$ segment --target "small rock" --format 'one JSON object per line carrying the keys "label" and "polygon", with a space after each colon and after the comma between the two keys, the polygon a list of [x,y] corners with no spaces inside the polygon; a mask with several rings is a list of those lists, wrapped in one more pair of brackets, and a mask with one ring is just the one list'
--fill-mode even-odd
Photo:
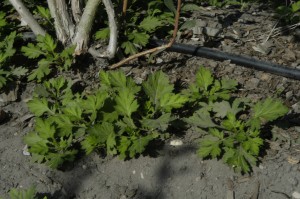
{"label": "small rock", "polygon": [[300,113],[300,102],[295,103],[293,106],[292,104],[292,109],[293,109],[295,113]]}
{"label": "small rock", "polygon": [[293,95],[293,91],[288,91],[286,94],[286,99],[291,99]]}
{"label": "small rock", "polygon": [[87,166],[86,165],[82,165],[82,169],[86,170],[87,168]]}
{"label": "small rock", "polygon": [[122,199],[126,199],[128,198],[124,195],[123,195],[119,198]]}
{"label": "small rock", "polygon": [[179,146],[183,145],[183,144],[182,140],[176,139],[177,140],[172,140],[170,143],[171,146]]}
{"label": "small rock", "polygon": [[296,191],[295,190],[292,194],[292,197],[296,199],[300,199],[300,193]]}
{"label": "small rock", "polygon": [[221,33],[222,29],[217,28],[205,27],[203,31],[206,35],[212,37],[216,37]]}
{"label": "small rock", "polygon": [[26,145],[25,145],[22,152],[24,156],[30,156],[30,154],[28,150],[28,146]]}
{"label": "small rock", "polygon": [[258,88],[259,82],[260,84],[260,79],[256,78],[251,78],[251,79],[247,81],[245,87],[249,88],[250,89],[254,89]]}

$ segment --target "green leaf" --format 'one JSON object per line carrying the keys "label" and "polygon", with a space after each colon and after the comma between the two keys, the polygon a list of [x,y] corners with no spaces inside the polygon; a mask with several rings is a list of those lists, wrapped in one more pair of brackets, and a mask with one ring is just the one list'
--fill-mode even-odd
{"label": "green leaf", "polygon": [[195,112],[192,116],[188,118],[184,118],[184,121],[193,126],[196,126],[201,128],[205,128],[216,127],[217,125],[213,122],[209,112],[205,109],[199,109],[199,110]]}
{"label": "green leaf", "polygon": [[195,4],[190,3],[186,3],[188,4],[183,5],[181,9],[183,11],[199,11],[203,10],[203,8]]}
{"label": "green leaf", "polygon": [[51,15],[49,9],[41,6],[37,6],[38,11],[41,16],[46,19],[49,20],[51,19]]}
{"label": "green leaf", "polygon": [[127,137],[123,136],[120,137],[120,142],[118,146],[118,150],[120,154],[119,156],[121,159],[125,159],[126,158],[128,153],[128,149],[131,144],[131,142]]}
{"label": "green leaf", "polygon": [[78,104],[74,102],[71,102],[62,110],[64,114],[65,114],[69,117],[70,117],[71,120],[81,120],[82,112],[82,110]]}
{"label": "green leaf", "polygon": [[221,150],[220,146],[221,142],[218,139],[206,138],[200,142],[200,146],[197,152],[199,156],[205,158],[209,156],[213,157],[211,158],[215,158],[217,157],[221,154]]}
{"label": "green leaf", "polygon": [[35,46],[31,43],[30,42],[27,46],[26,48],[26,46],[22,46],[21,50],[24,54],[26,56],[31,59],[33,59],[37,58],[42,55],[45,55],[45,52],[40,49],[39,47]]}
{"label": "green leaf", "polygon": [[231,107],[228,101],[223,101],[219,102],[215,102],[213,105],[213,110],[216,114],[216,117],[224,118],[231,110]]}
{"label": "green leaf", "polygon": [[49,67],[52,62],[45,59],[43,59],[38,62],[38,68],[32,71],[32,73],[28,76],[28,80],[30,81],[36,79],[37,79],[37,82],[41,82],[42,78],[43,78],[48,75],[49,75],[51,71],[50,67]]}
{"label": "green leaf", "polygon": [[128,35],[128,39],[132,41],[133,43],[138,45],[145,46],[147,45],[150,37],[149,35],[143,32],[137,32],[135,31],[133,32]]}
{"label": "green leaf", "polygon": [[286,106],[284,106],[280,100],[269,98],[266,99],[266,100],[262,102],[258,102],[254,107],[253,116],[254,119],[258,118],[258,119],[266,121],[272,121],[286,114],[289,110]]}
{"label": "green leaf", "polygon": [[256,156],[259,155],[260,150],[260,146],[264,145],[263,144],[263,140],[262,139],[258,137],[253,137],[255,138],[248,138],[248,140],[244,142],[243,143],[242,145],[245,151],[250,153]]}
{"label": "green leaf", "polygon": [[81,142],[82,147],[86,152],[86,154],[90,154],[95,148],[99,147],[103,147],[108,142],[108,138],[110,138],[109,142],[110,146],[106,146],[110,149],[115,146],[115,145],[111,139],[115,137],[110,136],[112,135],[110,134],[114,135],[114,128],[112,124],[111,123],[103,122],[105,123],[95,125],[89,129],[87,131],[89,135],[85,138],[85,140]]}
{"label": "green leaf", "polygon": [[48,152],[49,148],[47,144],[49,143],[49,141],[40,137],[37,133],[31,132],[30,132],[23,138],[26,145],[27,144],[29,147],[29,152],[39,154],[44,155]]}
{"label": "green leaf", "polygon": [[146,31],[151,33],[151,32],[156,30],[159,27],[163,25],[162,21],[161,21],[157,18],[153,16],[148,16],[140,23],[139,27],[145,30]]}
{"label": "green leaf", "polygon": [[35,186],[34,186],[27,189],[23,189],[19,190],[14,188],[9,191],[9,193],[10,199],[36,199],[36,190]]}
{"label": "green leaf", "polygon": [[122,43],[121,46],[125,51],[125,54],[129,54],[132,55],[137,53],[138,51],[137,49],[132,42],[128,41],[126,41]]}
{"label": "green leaf", "polygon": [[173,85],[170,84],[167,75],[162,72],[163,71],[158,71],[148,77],[147,81],[146,81],[142,84],[145,92],[149,97],[151,102],[155,105],[156,109],[160,106],[160,101],[163,96],[167,94],[171,94],[173,90]]}
{"label": "green leaf", "polygon": [[5,19],[5,13],[4,12],[0,12],[0,27],[3,27],[7,25],[7,23]]}
{"label": "green leaf", "polygon": [[183,105],[190,99],[187,97],[179,94],[175,94],[171,93],[173,94],[166,94],[163,96],[162,97],[160,101],[160,106],[163,110],[167,112],[171,112],[171,110],[175,108],[175,109],[183,107]]}
{"label": "green leaf", "polygon": [[28,71],[29,70],[23,67],[16,67],[18,68],[13,68],[11,72],[13,75],[19,78],[22,76],[26,75],[26,74]]}
{"label": "green leaf", "polygon": [[125,73],[123,71],[119,70],[115,71],[111,71],[107,74],[109,74],[109,81],[111,85],[120,89],[120,90],[126,87],[126,82],[127,84]]}
{"label": "green leaf", "polygon": [[171,113],[166,113],[162,115],[159,118],[155,119],[143,118],[141,121],[141,123],[143,127],[152,131],[156,129],[162,131],[162,132],[166,131],[169,125],[169,123],[171,120]]}
{"label": "green leaf", "polygon": [[202,66],[201,66],[199,70],[196,74],[196,82],[198,87],[204,89],[202,90],[207,91],[209,86],[213,84],[214,79],[210,71]]}
{"label": "green leaf", "polygon": [[176,8],[174,4],[173,0],[164,0],[164,3],[167,8],[174,13],[176,13]]}
{"label": "green leaf", "polygon": [[224,90],[235,90],[238,85],[238,82],[236,80],[230,79],[223,79],[222,77],[221,82],[221,88]]}
{"label": "green leaf", "polygon": [[55,127],[53,126],[49,120],[44,120],[40,118],[37,118],[36,121],[35,130],[41,138],[47,140],[45,139],[53,138],[54,140],[54,135],[56,131]]}
{"label": "green leaf", "polygon": [[129,148],[129,157],[132,158],[136,156],[137,154],[141,154],[143,151],[144,153],[144,151],[146,147],[153,138],[151,135],[148,135],[143,137],[141,136],[136,139],[132,140],[132,144]]}
{"label": "green leaf", "polygon": [[139,106],[137,102],[137,100],[135,100],[135,96],[128,90],[130,89],[124,88],[122,91],[121,89],[115,99],[116,103],[116,106],[114,107],[119,114],[129,117],[131,117],[131,114],[136,111]]}
{"label": "green leaf", "polygon": [[105,39],[109,38],[110,31],[109,27],[101,29],[95,33],[95,39],[97,40],[101,39]]}
{"label": "green leaf", "polygon": [[106,72],[102,70],[99,72],[99,78],[101,83],[101,87],[103,85],[108,88],[112,87],[111,86],[110,79],[110,73]]}
{"label": "green leaf", "polygon": [[110,133],[107,138],[107,143],[106,141],[107,149],[107,153],[111,155],[113,155],[117,154],[116,145],[117,145],[116,141],[116,137],[115,133]]}
{"label": "green leaf", "polygon": [[36,40],[40,42],[37,44],[43,51],[54,53],[55,48],[56,50],[57,45],[49,34],[47,34],[44,36],[38,35]]}
{"label": "green leaf", "polygon": [[48,102],[46,98],[40,98],[42,99],[37,98],[33,98],[35,99],[29,101],[27,104],[29,109],[34,115],[38,117],[42,116],[45,112],[50,112],[51,114],[51,111],[49,107]]}
{"label": "green leaf", "polygon": [[196,20],[187,20],[189,21],[185,21],[181,26],[179,30],[191,29],[192,28],[196,26]]}

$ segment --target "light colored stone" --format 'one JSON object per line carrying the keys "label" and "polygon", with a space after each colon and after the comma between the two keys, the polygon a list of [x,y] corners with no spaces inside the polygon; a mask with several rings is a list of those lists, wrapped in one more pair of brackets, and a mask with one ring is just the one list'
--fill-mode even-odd
{"label": "light colored stone", "polygon": [[300,199],[300,193],[296,191],[295,191],[292,193],[292,197],[295,199]]}
{"label": "light colored stone", "polygon": [[183,144],[182,140],[176,139],[177,140],[172,140],[170,143],[171,146],[179,146],[183,145]]}

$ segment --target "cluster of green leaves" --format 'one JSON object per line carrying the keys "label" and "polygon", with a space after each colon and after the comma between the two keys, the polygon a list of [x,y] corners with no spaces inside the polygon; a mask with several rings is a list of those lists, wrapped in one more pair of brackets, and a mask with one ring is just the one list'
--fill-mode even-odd
{"label": "cluster of green leaves", "polygon": [[8,24],[6,20],[6,16],[4,12],[0,12],[0,40],[1,38],[0,45],[0,89],[1,89],[9,82],[7,81],[12,81],[19,77],[20,77],[26,74],[27,71],[28,70],[22,67],[17,67],[13,66],[10,62],[10,58],[12,58],[15,54],[16,50],[14,47],[14,43],[17,36],[16,31],[11,32],[8,36],[4,32],[6,28],[7,30]]}
{"label": "cluster of green leaves", "polygon": [[[140,49],[148,44],[150,36],[154,34],[154,32],[167,32],[171,30],[174,22],[174,13],[176,9],[171,0],[153,0],[146,3],[136,0],[131,1],[126,13],[126,16],[119,16],[122,24],[122,28],[120,31],[121,46],[126,54],[135,54]],[[109,37],[109,28],[107,27],[96,32],[95,37],[97,39],[105,39]]]}
{"label": "cluster of green leaves", "polygon": [[215,79],[207,68],[201,67],[196,74],[196,81],[187,88],[178,93],[174,93],[174,85],[169,82],[167,75],[160,71],[156,72],[140,85],[135,83],[131,77],[126,77],[124,73],[120,71],[99,72],[101,86],[92,94],[78,93],[72,92],[72,83],[62,77],[45,82],[42,86],[37,87],[34,98],[28,104],[30,111],[34,113],[36,117],[35,129],[24,137],[24,141],[28,146],[34,160],[38,162],[44,162],[52,168],[60,167],[65,161],[73,161],[80,150],[88,154],[95,150],[101,149],[110,155],[118,155],[122,159],[135,157],[144,152],[148,144],[155,139],[164,139],[168,137],[168,129],[172,121],[183,117],[174,110],[188,106],[188,111],[178,111],[181,112],[190,113],[190,117],[182,118],[186,123],[199,129],[203,134],[198,152],[201,157],[221,158],[227,163],[239,171],[250,172],[252,166],[256,164],[263,141],[260,136],[261,127],[268,121],[272,121],[287,113],[288,109],[278,100],[269,98],[264,101],[254,104],[245,99],[232,98],[230,94],[236,90],[237,85],[236,81],[223,79],[219,80]]}
{"label": "cluster of green leaves", "polygon": [[[36,199],[40,198],[36,196],[37,194],[36,189],[33,185],[33,187],[31,187],[27,189],[16,189],[14,188],[9,191],[9,195],[10,199]],[[44,196],[43,199],[47,199],[47,196]],[[1,196],[0,198],[1,199]]]}
{"label": "cluster of green leaves", "polygon": [[123,159],[128,157],[132,158],[143,152],[151,140],[158,139],[164,139],[167,135],[166,131],[170,123],[174,118],[172,115],[172,110],[182,107],[188,99],[183,95],[173,93],[174,86],[170,84],[166,75],[161,72],[157,72],[150,76],[148,80],[141,85],[137,85],[131,77],[126,77],[124,73],[120,71],[114,71],[112,72],[100,72],[101,87],[95,93],[90,95],[75,93],[72,90],[72,83],[62,78],[52,79],[36,89],[34,98],[28,104],[29,109],[37,116],[36,120],[35,129],[24,137],[24,141],[28,146],[34,160],[38,162],[44,162],[52,168],[57,168],[65,162],[74,160],[78,151],[83,150],[88,154],[97,149],[104,149],[107,154],[113,155],[118,154]]}
{"label": "cluster of green leaves", "polygon": [[272,121],[282,116],[288,112],[288,108],[283,105],[279,100],[269,98],[264,101],[253,104],[248,100],[238,98],[234,99],[230,97],[230,93],[236,89],[237,83],[233,80],[227,80],[223,79],[219,80],[214,79],[210,71],[202,67],[196,75],[196,82],[189,87],[185,92],[190,98],[191,105],[196,111],[191,116],[183,120],[190,125],[199,128],[200,132],[205,132],[205,136],[200,142],[200,146],[198,153],[201,157],[222,158],[225,162],[233,167],[238,171],[241,171],[246,173],[251,171],[251,166],[256,165],[261,146],[263,145],[263,141],[260,137],[260,129],[265,122]]}
{"label": "cluster of green leaves", "polygon": [[49,34],[44,35],[46,36],[38,35],[36,40],[37,42],[36,44],[30,43],[26,46],[23,46],[21,49],[25,56],[39,62],[37,63],[38,67],[33,69],[28,78],[29,81],[33,80],[37,80],[39,82],[49,75],[53,70],[53,69],[57,69],[61,71],[65,70],[66,71],[71,67],[73,60],[73,55],[75,47],[68,47],[61,51],[57,43]]}
{"label": "cluster of green leaves", "polygon": [[278,16],[280,19],[287,23],[299,23],[300,19],[300,1],[294,1],[287,5],[282,5],[278,6],[276,10],[277,10]]}

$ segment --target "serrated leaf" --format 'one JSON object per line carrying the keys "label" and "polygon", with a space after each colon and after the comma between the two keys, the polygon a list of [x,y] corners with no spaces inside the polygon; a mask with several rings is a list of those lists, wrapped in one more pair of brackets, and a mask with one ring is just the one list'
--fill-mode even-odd
{"label": "serrated leaf", "polygon": [[175,94],[171,93],[172,94],[166,94],[163,96],[162,97],[160,101],[160,106],[163,110],[167,112],[171,112],[171,110],[175,108],[175,109],[183,107],[183,105],[190,99],[187,97],[179,94]]}
{"label": "serrated leaf", "polygon": [[40,154],[43,155],[47,153],[49,148],[48,145],[47,147],[48,142],[47,140],[40,137],[37,133],[31,132],[26,135],[25,135],[23,139],[25,143],[29,146],[29,152],[34,153]]}
{"label": "serrated leaf", "polygon": [[190,3],[186,3],[188,4],[183,5],[181,9],[183,11],[198,11],[203,10],[203,8],[195,4]]}
{"label": "serrated leaf", "polygon": [[257,156],[259,154],[260,150],[260,146],[262,146],[263,142],[263,140],[262,139],[258,137],[253,137],[255,138],[248,138],[248,140],[244,142],[243,143],[242,145],[245,151]]}
{"label": "serrated leaf", "polygon": [[231,112],[231,107],[228,101],[222,101],[220,102],[216,102],[213,104],[213,108],[212,110],[216,113],[216,117],[224,118],[228,113],[230,110]]}
{"label": "serrated leaf", "polygon": [[167,75],[162,72],[163,71],[158,71],[148,77],[147,81],[146,81],[142,84],[145,92],[149,97],[151,102],[155,105],[156,109],[160,106],[160,101],[163,96],[167,94],[171,94],[173,90],[173,85],[170,84]]}
{"label": "serrated leaf", "polygon": [[127,137],[123,136],[121,136],[119,145],[118,146],[118,150],[120,154],[119,156],[121,159],[125,159],[127,157],[128,149],[131,144],[131,142]]}
{"label": "serrated leaf", "polygon": [[176,8],[174,4],[173,0],[164,0],[164,3],[167,8],[174,13],[176,13]]}
{"label": "serrated leaf", "polygon": [[29,109],[34,115],[38,117],[42,116],[45,112],[51,112],[50,108],[49,107],[47,99],[43,98],[40,99],[36,98],[32,99],[34,100],[30,100],[27,104]]}
{"label": "serrated leaf", "polygon": [[235,90],[238,85],[237,81],[232,79],[223,79],[222,77],[221,82],[221,88],[224,90]]}
{"label": "serrated leaf", "polygon": [[115,87],[122,88],[126,87],[126,77],[123,71],[119,70],[115,71],[111,71],[108,73],[109,77],[109,81],[111,85]]}
{"label": "serrated leaf", "polygon": [[40,118],[37,118],[36,121],[35,130],[41,138],[47,140],[45,139],[53,138],[54,140],[54,135],[56,131],[55,127],[53,126],[49,120],[44,120]]}
{"label": "serrated leaf", "polygon": [[191,125],[196,126],[201,128],[205,128],[216,127],[217,125],[213,122],[209,112],[208,111],[204,109],[199,109],[201,110],[196,111],[192,116],[188,118],[184,118],[184,121]]}
{"label": "serrated leaf", "polygon": [[49,20],[51,19],[51,15],[49,9],[41,6],[37,6],[38,11],[41,16],[46,19]]}
{"label": "serrated leaf", "polygon": [[38,68],[32,71],[32,73],[28,76],[28,80],[30,81],[36,79],[37,79],[37,82],[41,82],[42,78],[43,78],[48,75],[49,75],[51,71],[50,67],[49,67],[52,62],[45,59],[43,59],[38,62]]}
{"label": "serrated leaf", "polygon": [[221,140],[224,138],[224,133],[219,131],[218,129],[214,128],[210,128],[209,131],[209,133],[215,137],[216,137]]}
{"label": "serrated leaf", "polygon": [[45,54],[40,48],[36,46],[31,43],[30,43],[26,46],[22,46],[21,50],[24,54],[26,56],[31,59],[33,59],[37,58],[42,55],[46,55]]}
{"label": "serrated leaf", "polygon": [[213,84],[214,79],[210,71],[202,66],[201,66],[199,70],[196,74],[196,82],[198,87],[204,89],[202,90],[207,91],[209,86]]}
{"label": "serrated leaf", "polygon": [[122,43],[121,46],[124,50],[125,54],[129,54],[132,55],[137,53],[138,51],[137,49],[132,42],[128,41],[126,41]]}
{"label": "serrated leaf", "polygon": [[135,44],[142,46],[146,46],[148,43],[150,37],[149,34],[147,34],[143,32],[137,32],[135,31],[133,32],[128,35],[128,39],[132,41]]}
{"label": "serrated leaf", "polygon": [[19,190],[14,188],[9,191],[9,193],[10,199],[36,199],[36,190],[34,186],[32,187],[31,187],[27,189],[23,189]]}
{"label": "serrated leaf", "polygon": [[13,68],[13,70],[11,72],[13,75],[19,78],[22,76],[26,75],[26,74],[28,71],[29,70],[23,67],[16,67],[18,68]]}
{"label": "serrated leaf", "polygon": [[119,114],[122,115],[129,117],[131,117],[131,114],[136,111],[139,106],[137,102],[137,100],[135,100],[135,96],[127,88],[123,88],[125,89],[120,90],[118,94],[115,99],[116,103],[116,104],[114,107]]}
{"label": "serrated leaf", "polygon": [[136,139],[132,140],[132,144],[129,148],[129,157],[132,158],[136,156],[137,154],[141,154],[143,151],[144,153],[144,151],[146,147],[153,138],[151,135],[148,135],[143,137],[141,136]]}
{"label": "serrated leaf", "polygon": [[109,73],[102,70],[99,72],[99,77],[101,84],[101,86],[104,85],[109,88],[111,85],[109,75],[110,77]]}
{"label": "serrated leaf", "polygon": [[116,137],[115,133],[110,133],[107,138],[106,144],[107,146],[107,153],[111,155],[113,155],[117,154],[116,145],[117,145],[116,141]]}
{"label": "serrated leaf", "polygon": [[[90,154],[95,148],[104,146],[108,139],[111,134],[114,134],[114,128],[112,124],[111,123],[104,122],[104,123],[95,125],[89,129],[87,131],[89,135],[85,138],[85,140],[81,142],[82,148],[87,152],[85,153]],[[111,148],[113,143],[109,143],[112,145],[110,146]],[[111,142],[112,142],[112,140],[108,140]]]}
{"label": "serrated leaf", "polygon": [[110,31],[109,27],[101,29],[95,33],[95,39],[97,40],[101,39],[105,39],[109,38]]}
{"label": "serrated leaf", "polygon": [[253,117],[254,119],[259,118],[260,120],[271,121],[272,121],[284,115],[288,112],[289,109],[285,106],[284,106],[280,100],[273,99],[271,98],[267,98],[265,101],[261,102],[259,102],[254,106],[253,111]]}
{"label": "serrated leaf", "polygon": [[145,18],[144,19],[140,24],[139,27],[150,33],[155,30],[159,27],[163,25],[162,21],[161,21],[157,18],[153,16],[149,16]]}
{"label": "serrated leaf", "polygon": [[57,45],[55,41],[53,39],[49,34],[46,34],[44,37],[40,35],[37,36],[37,40],[40,42],[37,44],[42,50],[49,52],[54,53],[55,48],[56,50]]}
{"label": "serrated leaf", "polygon": [[164,132],[168,127],[171,120],[171,115],[170,113],[166,113],[162,115],[159,118],[155,119],[143,118],[141,121],[142,126],[145,128],[150,130],[151,131],[156,129],[161,131]]}
{"label": "serrated leaf", "polygon": [[205,138],[207,139],[203,139],[200,143],[200,146],[197,152],[197,154],[201,157],[205,158],[209,156],[213,157],[211,158],[215,158],[217,157],[221,154],[220,141],[217,139],[213,139]]}
{"label": "serrated leaf", "polygon": [[80,120],[82,115],[82,110],[78,104],[74,102],[70,102],[63,110],[63,113],[70,117],[72,121]]}
{"label": "serrated leaf", "polygon": [[185,21],[181,26],[179,30],[191,29],[192,28],[196,26],[196,20],[187,20],[189,21]]}

